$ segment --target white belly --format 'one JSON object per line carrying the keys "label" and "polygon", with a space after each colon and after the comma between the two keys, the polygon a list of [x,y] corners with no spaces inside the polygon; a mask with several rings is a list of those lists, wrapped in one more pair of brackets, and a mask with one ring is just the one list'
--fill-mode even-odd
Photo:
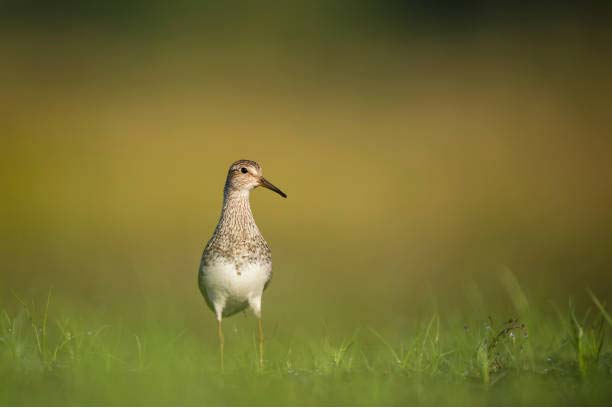
{"label": "white belly", "polygon": [[234,263],[216,263],[208,266],[202,266],[202,271],[200,285],[202,285],[210,301],[215,309],[222,308],[224,316],[229,316],[242,310],[254,302],[260,303],[262,294],[265,286],[270,277],[271,271],[271,263],[244,263],[237,268]]}

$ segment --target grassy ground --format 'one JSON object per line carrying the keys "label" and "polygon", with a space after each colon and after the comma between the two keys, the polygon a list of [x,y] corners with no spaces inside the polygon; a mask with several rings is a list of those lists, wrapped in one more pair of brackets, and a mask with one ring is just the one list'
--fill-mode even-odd
{"label": "grassy ground", "polygon": [[212,317],[203,331],[182,327],[179,315],[167,311],[157,319],[126,319],[117,315],[110,317],[64,305],[55,307],[52,297],[38,305],[19,298],[18,306],[1,312],[0,353],[0,403],[13,405],[62,404],[104,405],[125,404],[172,405],[294,405],[447,404],[460,405],[505,404],[606,405],[612,401],[612,351],[607,340],[612,320],[596,297],[587,314],[578,314],[572,304],[559,311],[556,317],[529,309],[519,318],[490,317],[480,321],[470,320],[453,313],[434,313],[430,318],[413,322],[400,330],[389,325],[377,329],[357,325],[352,330],[347,322],[335,329],[332,322],[300,321],[279,325],[269,320],[264,370],[257,369],[255,319],[236,317],[225,322],[227,352],[225,373],[220,372]]}

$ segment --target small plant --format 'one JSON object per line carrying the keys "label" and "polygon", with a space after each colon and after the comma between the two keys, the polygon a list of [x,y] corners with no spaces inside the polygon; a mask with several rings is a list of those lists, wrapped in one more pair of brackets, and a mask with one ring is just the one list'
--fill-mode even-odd
{"label": "small plant", "polygon": [[35,348],[40,362],[46,370],[51,370],[57,361],[57,356],[59,351],[65,344],[64,342],[54,346],[50,346],[48,329],[49,313],[49,307],[51,296],[51,291],[49,291],[47,297],[44,308],[39,314],[34,300],[29,304],[24,301],[15,294],[13,294],[23,308],[26,317],[29,321],[33,332],[35,343]]}
{"label": "small plant", "polygon": [[493,320],[490,316],[485,326],[485,333],[476,350],[476,367],[482,380],[486,384],[491,384],[493,375],[496,378],[506,370],[511,367],[516,366],[519,360],[519,356],[523,353],[528,337],[527,327],[516,318],[511,318],[502,324],[495,326]]}
{"label": "small plant", "polygon": [[11,359],[11,360],[16,362],[20,360],[25,351],[23,345],[20,341],[21,330],[20,319],[17,317],[12,317],[4,310],[0,319],[0,344]]}
{"label": "small plant", "polygon": [[590,371],[598,365],[605,340],[604,319],[603,313],[597,318],[591,318],[590,313],[591,309],[587,310],[581,320],[576,315],[575,306],[570,298],[569,311],[566,326],[568,330],[569,341],[575,353],[579,371],[584,378]]}
{"label": "small plant", "polygon": [[407,341],[402,343],[397,347],[392,346],[382,335],[370,328],[370,330],[384,345],[391,355],[394,367],[401,370],[408,370],[414,373],[432,375],[439,373],[447,355],[452,354],[452,351],[442,352],[440,344],[440,319],[438,315],[434,314],[425,328]]}
{"label": "small plant", "polygon": [[588,293],[594,303],[600,312],[602,316],[607,322],[611,327],[612,325],[612,317],[606,310],[606,305],[601,302],[595,295],[591,290],[587,290]]}
{"label": "small plant", "polygon": [[[96,330],[78,330],[70,319],[66,318],[53,319],[50,314],[51,293],[49,292],[43,307],[38,306],[34,301],[28,302],[23,301],[18,295],[14,294],[15,299],[20,303],[22,309],[14,316],[4,309],[0,315],[0,357],[8,357],[12,367],[28,370],[51,372],[59,369],[74,368],[83,362],[84,358],[105,358],[118,359],[106,351],[104,343],[98,337],[109,326],[103,326]],[[142,369],[143,365],[142,345],[137,343],[138,359],[138,368]]]}
{"label": "small plant", "polygon": [[327,355],[328,355],[331,366],[335,369],[344,368],[348,370],[352,368],[353,359],[352,354],[352,349],[355,343],[355,336],[344,340],[338,345],[332,345],[328,339],[326,339],[324,346]]}

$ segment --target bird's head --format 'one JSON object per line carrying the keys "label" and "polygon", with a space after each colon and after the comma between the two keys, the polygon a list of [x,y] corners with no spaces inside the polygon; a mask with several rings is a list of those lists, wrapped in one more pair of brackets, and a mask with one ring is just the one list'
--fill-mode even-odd
{"label": "bird's head", "polygon": [[226,184],[226,190],[241,191],[247,192],[259,186],[262,186],[271,190],[286,198],[286,194],[263,177],[261,167],[257,162],[249,160],[240,160],[233,163],[229,168]]}

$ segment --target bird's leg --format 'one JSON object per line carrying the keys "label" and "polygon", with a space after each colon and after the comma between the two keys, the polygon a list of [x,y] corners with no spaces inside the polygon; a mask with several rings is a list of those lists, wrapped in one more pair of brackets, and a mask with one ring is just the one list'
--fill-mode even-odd
{"label": "bird's leg", "polygon": [[221,367],[222,373],[224,370],[224,338],[223,334],[222,329],[221,319],[218,319],[218,334],[220,350]]}
{"label": "bird's leg", "polygon": [[217,330],[218,328],[219,349],[220,353],[221,365],[221,371],[224,372],[224,338],[222,329],[222,325],[223,311],[225,307],[226,299],[223,297],[218,297],[213,300],[214,310],[216,317],[218,325]]}
{"label": "bird's leg", "polygon": [[263,357],[264,347],[264,339],[262,321],[261,317],[259,317],[258,320],[259,343],[259,368],[263,370],[264,361]]}
{"label": "bird's leg", "polygon": [[264,349],[264,345],[263,328],[261,316],[261,292],[258,296],[254,296],[249,299],[250,306],[258,320],[259,345],[259,368],[263,370],[264,363],[264,359],[263,355]]}

